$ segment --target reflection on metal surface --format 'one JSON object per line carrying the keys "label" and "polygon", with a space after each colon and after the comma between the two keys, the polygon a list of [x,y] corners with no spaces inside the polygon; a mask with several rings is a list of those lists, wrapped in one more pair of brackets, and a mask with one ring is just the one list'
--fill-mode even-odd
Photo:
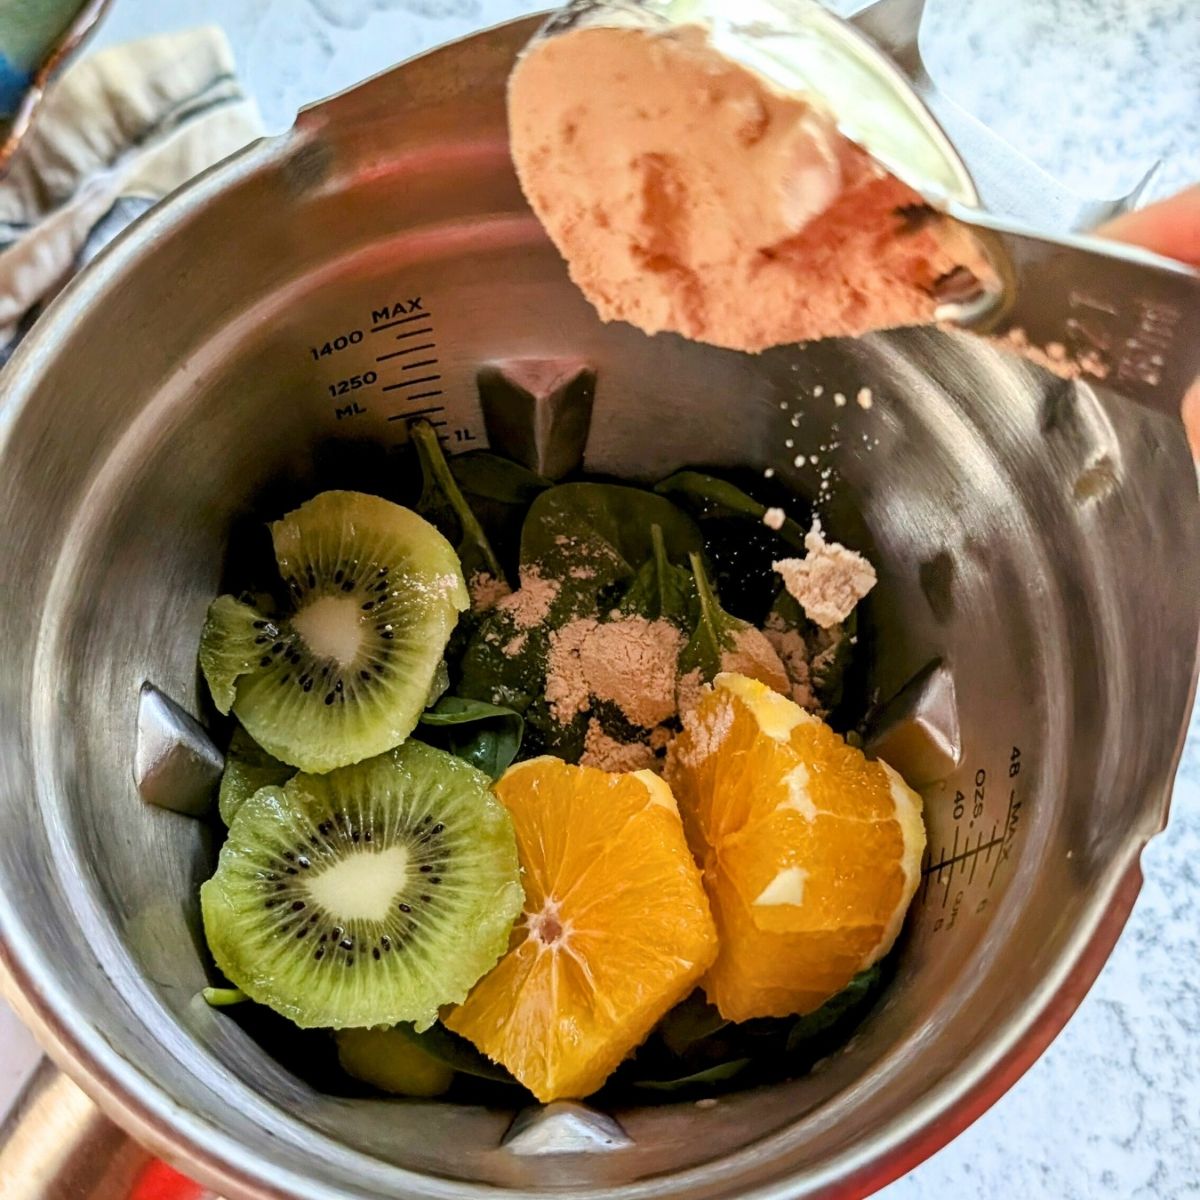
{"label": "reflection on metal surface", "polygon": [[921,671],[878,716],[866,744],[867,751],[895,768],[912,786],[920,788],[946,778],[962,761],[962,743],[953,676],[944,664],[935,661]]}
{"label": "reflection on metal surface", "polygon": [[516,359],[489,365],[479,371],[478,386],[487,437],[493,448],[548,478],[557,479],[580,467],[589,430],[596,379],[595,371],[579,359]]}
{"label": "reflection on metal surface", "polygon": [[211,810],[217,785],[224,767],[224,757],[203,727],[189,714],[149,682],[142,682],[139,694],[134,760],[134,776],[140,795],[149,803],[189,816],[202,816]]}
{"label": "reflection on metal surface", "polygon": [[172,1171],[135,1143],[97,1109],[90,1099],[68,1078],[44,1060],[0,1130],[0,1195],[6,1200],[219,1200],[212,1194]]}
{"label": "reflection on metal surface", "polygon": [[516,1156],[535,1156],[603,1152],[628,1146],[632,1141],[615,1119],[579,1103],[560,1101],[547,1105],[523,1109],[516,1116],[502,1143],[503,1149]]}

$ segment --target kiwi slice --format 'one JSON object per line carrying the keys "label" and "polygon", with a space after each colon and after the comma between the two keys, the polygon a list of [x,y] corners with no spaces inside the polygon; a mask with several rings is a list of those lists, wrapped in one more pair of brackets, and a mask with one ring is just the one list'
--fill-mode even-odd
{"label": "kiwi slice", "polygon": [[446,539],[416,513],[378,497],[334,490],[318,496],[270,526],[278,566],[290,603],[290,614],[271,615],[231,596],[220,596],[210,608],[201,641],[200,662],[218,709],[234,712],[255,742],[275,758],[309,772],[324,772],[368,758],[399,744],[413,729],[429,695],[447,640],[469,599],[457,556]]}
{"label": "kiwi slice", "polygon": [[218,967],[233,984],[301,1027],[362,1028],[412,1022],[420,1031],[435,1022],[440,1006],[459,1002],[506,949],[510,930],[524,902],[510,814],[491,793],[489,778],[461,760],[420,742],[411,741],[371,760],[322,775],[298,774],[282,787],[263,787],[241,806],[231,824],[215,876],[200,888],[205,934]]}
{"label": "kiwi slice", "polygon": [[225,766],[220,784],[218,804],[221,819],[227,825],[231,824],[240,806],[262,787],[284,785],[296,772],[295,768],[278,760],[260,748],[243,728],[237,727],[225,755]]}
{"label": "kiwi slice", "polygon": [[347,1029],[336,1033],[339,1062],[346,1073],[383,1091],[397,1095],[417,1097],[433,1097],[443,1094],[453,1082],[454,1070],[427,1053],[412,1039],[395,1029]]}

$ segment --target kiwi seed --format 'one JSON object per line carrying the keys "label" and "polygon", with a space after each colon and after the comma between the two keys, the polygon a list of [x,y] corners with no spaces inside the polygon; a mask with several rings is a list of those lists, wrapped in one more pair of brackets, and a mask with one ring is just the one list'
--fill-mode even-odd
{"label": "kiwi seed", "polygon": [[468,599],[457,556],[445,538],[414,512],[373,496],[350,492],[325,492],[271,526],[277,562],[291,612],[272,616],[232,596],[221,596],[211,605],[201,641],[200,662],[219,710],[234,712],[255,742],[276,759],[306,771],[323,772],[367,758],[399,744],[413,729],[436,678],[444,647]]}
{"label": "kiwi seed", "polygon": [[248,995],[304,1027],[352,1028],[411,1022],[423,1029],[435,1020],[440,1006],[458,1002],[505,950],[510,929],[523,904],[511,818],[491,792],[488,778],[458,758],[413,741],[374,759],[321,776],[297,774],[283,787],[265,787],[243,804],[234,817],[216,875],[201,888],[205,932],[219,968]]}

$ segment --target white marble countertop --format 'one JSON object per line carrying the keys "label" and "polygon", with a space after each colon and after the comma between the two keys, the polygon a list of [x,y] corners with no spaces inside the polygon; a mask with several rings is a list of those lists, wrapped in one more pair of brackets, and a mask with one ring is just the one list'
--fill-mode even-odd
{"label": "white marble countertop", "polygon": [[[1173,1200],[1200,1194],[1200,718],[1194,718],[1175,797],[1171,825],[1145,854],[1146,884],[1128,926],[1101,977],[1064,1033],[1013,1090],[951,1145],[881,1194],[891,1200],[939,1196],[1044,1200]],[[1149,193],[1162,195],[1200,177],[1200,3],[1190,0],[930,0],[922,40],[933,74],[958,100],[1077,191],[1109,196],[1130,189],[1156,159],[1163,162]],[[432,45],[544,6],[536,0],[118,0],[96,43],[111,44],[157,31],[210,23],[225,27],[269,130],[286,128],[297,108]],[[0,1112],[35,1059],[35,1051],[13,1017],[0,1005]]]}

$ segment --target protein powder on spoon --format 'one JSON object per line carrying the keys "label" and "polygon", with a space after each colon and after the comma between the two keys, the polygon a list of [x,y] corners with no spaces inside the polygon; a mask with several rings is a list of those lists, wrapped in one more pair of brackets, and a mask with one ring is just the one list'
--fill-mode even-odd
{"label": "protein powder on spoon", "polygon": [[605,320],[626,320],[648,333],[673,331],[702,342],[748,351],[829,336],[847,336],[934,320],[939,285],[964,270],[979,279],[991,271],[968,232],[934,213],[920,195],[839,131],[833,115],[812,95],[784,91],[757,72],[723,55],[701,25],[665,25],[653,28],[581,27],[533,42],[514,69],[508,90],[511,151],[526,197],[568,264],[572,278]]}

